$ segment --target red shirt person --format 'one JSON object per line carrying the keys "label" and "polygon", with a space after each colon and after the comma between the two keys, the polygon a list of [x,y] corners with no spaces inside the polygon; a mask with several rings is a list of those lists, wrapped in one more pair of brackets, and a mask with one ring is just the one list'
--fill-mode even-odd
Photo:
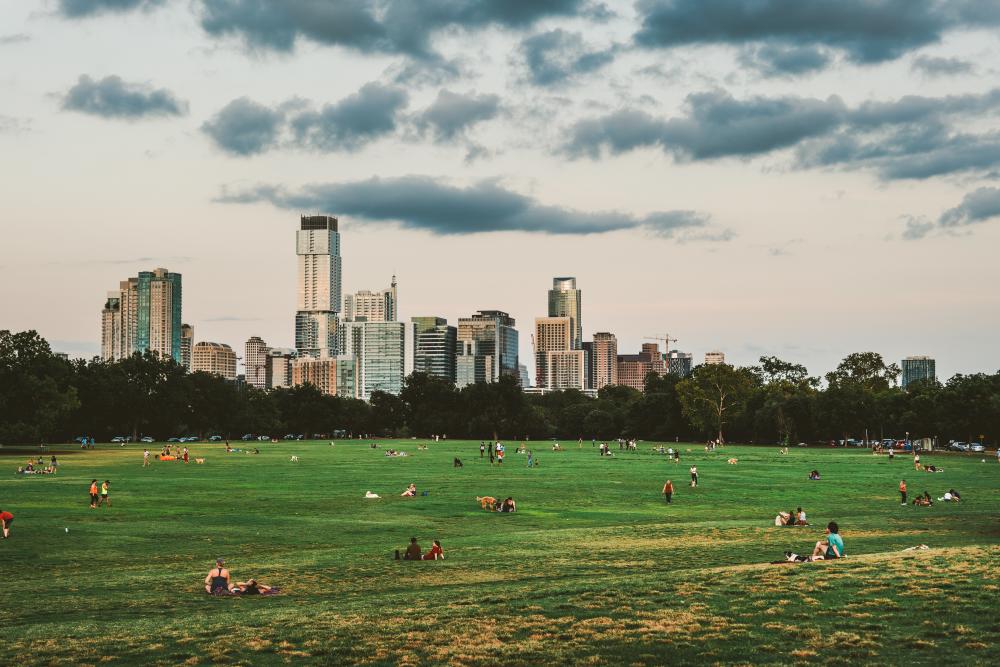
{"label": "red shirt person", "polygon": [[14,518],[13,514],[7,511],[0,510],[0,525],[2,525],[2,531],[4,539],[8,538],[10,533],[10,527]]}

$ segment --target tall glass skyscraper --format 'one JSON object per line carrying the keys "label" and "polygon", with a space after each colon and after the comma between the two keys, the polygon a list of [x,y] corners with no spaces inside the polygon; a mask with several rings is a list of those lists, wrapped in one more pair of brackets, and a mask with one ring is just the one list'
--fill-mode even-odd
{"label": "tall glass skyscraper", "polygon": [[446,319],[438,317],[411,317],[414,328],[413,342],[414,362],[414,371],[442,378],[454,383],[456,382],[456,357],[457,331],[456,327],[448,325]]}
{"label": "tall glass skyscraper", "polygon": [[339,347],[341,355],[352,355],[357,360],[356,397],[368,401],[373,391],[380,391],[396,395],[401,393],[405,376],[412,369],[407,368],[407,359],[413,359],[406,353],[407,333],[407,325],[402,322],[344,322],[341,327]]}
{"label": "tall glass skyscraper", "polygon": [[295,342],[299,356],[320,357],[334,356],[337,351],[337,322],[342,298],[340,242],[337,218],[329,216],[301,216],[296,242],[296,251],[298,258],[298,294],[295,327]]}
{"label": "tall glass skyscraper", "polygon": [[908,385],[914,382],[924,380],[932,380],[936,379],[936,360],[928,356],[908,356],[902,360],[901,368],[902,374],[901,384],[903,389],[907,389]]}
{"label": "tall glass skyscraper", "polygon": [[485,369],[484,381],[491,382],[498,381],[501,375],[509,375],[519,378],[518,363],[518,331],[514,328],[515,320],[503,311],[491,310],[482,310],[468,318],[460,318],[458,322],[458,332],[457,343],[460,353],[458,361],[459,387],[464,386],[463,379],[468,379],[472,373],[463,373],[463,367],[473,367]]}
{"label": "tall glass skyscraper", "polygon": [[137,276],[121,282],[119,290],[108,294],[102,314],[102,355],[104,359],[115,360],[128,357],[135,353],[153,352],[162,358],[170,358],[179,363],[183,363],[182,344],[182,276],[159,267],[153,271],[139,272]]}
{"label": "tall glass skyscraper", "polygon": [[548,293],[548,317],[569,317],[571,321],[571,328],[570,349],[575,350],[582,349],[581,296],[581,291],[577,289],[575,277],[555,277],[553,281],[553,287]]}

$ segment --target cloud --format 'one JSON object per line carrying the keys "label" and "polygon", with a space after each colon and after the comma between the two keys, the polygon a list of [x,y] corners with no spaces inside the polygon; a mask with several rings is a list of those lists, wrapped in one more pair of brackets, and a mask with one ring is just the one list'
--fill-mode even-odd
{"label": "cloud", "polygon": [[515,231],[567,235],[582,235],[637,229],[665,238],[684,238],[685,234],[703,231],[710,222],[707,215],[691,211],[667,211],[638,216],[615,211],[587,212],[542,204],[530,197],[507,189],[495,181],[483,181],[469,187],[456,187],[427,176],[407,176],[396,178],[373,178],[363,181],[309,185],[293,191],[273,186],[259,186],[236,193],[224,192],[217,200],[224,203],[246,203],[267,202],[279,208],[294,210],[323,210],[376,223],[388,223],[441,235],[453,235],[508,231]]}
{"label": "cloud", "polygon": [[528,71],[530,81],[536,85],[545,86],[565,83],[576,76],[596,71],[614,60],[617,47],[613,46],[607,49],[598,49],[585,43],[581,33],[556,29],[527,37],[521,41],[520,51]]}
{"label": "cloud", "polygon": [[972,73],[975,69],[973,64],[967,61],[957,58],[933,57],[924,55],[916,57],[911,64],[911,69],[924,75],[929,77],[950,76]]}
{"label": "cloud", "polygon": [[733,156],[749,157],[792,146],[806,138],[825,134],[841,123],[846,109],[838,97],[822,100],[796,97],[770,98],[757,97],[741,101],[724,92],[716,91],[689,95],[686,101],[687,116],[663,120],[641,111],[621,110],[600,118],[579,121],[571,127],[565,149],[570,155],[589,155],[596,158],[604,149],[614,154],[645,146],[656,146],[672,154],[679,160],[699,160]]}
{"label": "cloud", "polygon": [[730,157],[749,158],[794,147],[793,168],[873,169],[883,180],[912,179],[967,172],[987,172],[1000,166],[1000,132],[986,131],[976,134],[958,131],[963,118],[985,116],[1000,109],[1000,88],[983,93],[940,97],[906,96],[889,102],[870,101],[850,109],[837,97],[822,99],[789,96],[772,98],[756,97],[740,101],[721,91],[688,95],[682,115],[666,119],[629,108],[578,121],[568,128],[561,151],[573,157],[614,155],[645,147],[657,147],[679,161],[706,160]]}
{"label": "cloud", "polygon": [[0,134],[21,134],[30,130],[30,120],[27,120],[0,114]]}
{"label": "cloud", "polygon": [[1000,188],[994,187],[982,187],[966,195],[959,205],[942,213],[938,221],[938,225],[944,228],[953,228],[977,224],[1000,218]]}
{"label": "cloud", "polygon": [[924,237],[934,229],[934,223],[920,217],[904,216],[905,227],[901,237],[905,240],[916,240]]}
{"label": "cloud", "polygon": [[81,75],[76,84],[64,95],[62,109],[107,118],[120,118],[132,120],[148,117],[180,116],[187,113],[187,104],[177,99],[168,89],[154,89],[144,84],[125,83],[120,77],[112,75],[97,81],[86,75]]}
{"label": "cloud", "polygon": [[1000,24],[1000,5],[994,1],[970,0],[819,0],[754,0],[750,2],[734,2],[730,0],[639,0],[637,7],[641,24],[633,39],[638,46],[649,48],[671,48],[690,45],[731,45],[774,44],[784,46],[821,45],[841,52],[850,60],[857,63],[875,63],[895,59],[908,52],[940,41],[945,33],[957,29],[983,29]]}
{"label": "cloud", "polygon": [[290,100],[272,108],[244,97],[233,100],[202,126],[202,130],[225,152],[239,156],[255,155],[277,147],[285,147],[326,152],[357,150],[365,144],[394,131],[397,127],[400,114],[407,102],[407,95],[402,89],[369,82],[357,92],[334,104],[328,104],[318,109],[308,108],[308,102],[301,100]]}
{"label": "cloud", "polygon": [[60,14],[67,18],[84,18],[109,13],[123,13],[138,10],[147,11],[164,5],[167,0],[59,0],[58,10]]}
{"label": "cloud", "polygon": [[399,114],[408,102],[408,95],[400,88],[373,83],[367,83],[358,92],[334,104],[324,106],[320,111],[304,111],[293,116],[290,122],[296,146],[322,151],[355,150],[367,143],[395,131]]}
{"label": "cloud", "polygon": [[27,42],[31,40],[31,36],[25,33],[15,33],[17,34],[0,35],[0,46],[8,45]]}
{"label": "cloud", "polygon": [[739,60],[742,65],[767,77],[795,76],[821,70],[827,67],[833,59],[827,49],[814,45],[796,45],[762,44],[747,47],[742,52]]}
{"label": "cloud", "polygon": [[411,0],[284,0],[280,2],[264,2],[260,0],[202,0],[201,25],[209,35],[237,37],[251,50],[293,51],[300,39],[330,46],[339,46],[367,53],[402,54],[424,60],[439,59],[431,45],[432,35],[447,28],[474,29],[496,26],[507,28],[524,28],[545,17],[582,15],[592,11],[590,0],[422,0],[418,3]]}
{"label": "cloud", "polygon": [[492,94],[478,95],[474,93],[463,94],[441,89],[436,100],[415,118],[415,124],[422,130],[431,132],[438,141],[450,141],[463,134],[474,125],[495,118],[500,112],[500,97]]}

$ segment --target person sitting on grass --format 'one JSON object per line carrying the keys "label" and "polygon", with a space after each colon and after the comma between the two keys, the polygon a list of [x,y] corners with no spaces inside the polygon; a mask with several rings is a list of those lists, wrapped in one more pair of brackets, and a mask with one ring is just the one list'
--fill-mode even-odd
{"label": "person sitting on grass", "polygon": [[924,470],[929,473],[944,472],[942,468],[937,467],[933,465],[929,465],[924,467]]}
{"label": "person sitting on grass", "polygon": [[804,510],[799,506],[795,515],[795,525],[800,526],[806,526],[810,525],[807,521],[806,514]]}
{"label": "person sitting on grass", "polygon": [[928,507],[933,505],[932,501],[929,494],[925,489],[924,495],[919,495],[913,500],[913,505],[918,506],[923,506]]}
{"label": "person sitting on grass", "polygon": [[411,537],[410,543],[407,548],[404,554],[403,560],[421,560],[421,550],[415,537]]}
{"label": "person sitting on grass", "polygon": [[206,592],[213,595],[228,594],[232,591],[232,587],[230,583],[230,576],[229,572],[224,566],[224,561],[221,557],[216,560],[216,567],[209,572],[205,579],[205,586]]}
{"label": "person sitting on grass", "polygon": [[952,501],[957,502],[961,500],[959,493],[955,490],[951,489],[947,492],[950,493],[952,497]]}
{"label": "person sitting on grass", "polygon": [[777,514],[774,521],[774,526],[786,526],[791,525],[792,521],[791,513],[784,512],[782,511]]}
{"label": "person sitting on grass", "polygon": [[508,496],[497,508],[497,512],[511,513],[516,512],[516,504],[512,497]]}
{"label": "person sitting on grass", "polygon": [[826,528],[826,538],[816,543],[811,559],[812,561],[843,558],[845,554],[843,541],[839,533],[839,526],[835,521],[831,521]]}
{"label": "person sitting on grass", "polygon": [[422,560],[443,560],[444,556],[442,548],[439,540],[434,540],[432,547],[427,553],[422,556]]}
{"label": "person sitting on grass", "polygon": [[820,480],[820,474],[818,470],[814,470],[809,473],[809,479],[813,481],[817,481]]}
{"label": "person sitting on grass", "polygon": [[401,497],[415,497],[417,489],[414,483],[412,483],[401,493]]}

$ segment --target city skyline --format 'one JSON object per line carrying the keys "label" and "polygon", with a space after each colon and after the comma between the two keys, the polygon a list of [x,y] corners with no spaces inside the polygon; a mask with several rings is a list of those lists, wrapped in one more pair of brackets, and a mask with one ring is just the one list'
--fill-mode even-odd
{"label": "city skyline", "polygon": [[[994,332],[1000,325],[999,271],[991,255],[1000,242],[998,39],[1000,11],[992,0],[967,13],[956,3],[908,2],[903,22],[899,3],[829,3],[825,13],[806,8],[778,29],[767,18],[776,1],[754,2],[737,31],[717,0],[528,3],[516,17],[485,3],[481,12],[444,13],[408,23],[398,11],[374,12],[368,0],[358,0],[358,22],[341,33],[314,29],[281,3],[269,4],[269,20],[255,24],[245,1],[200,2],[39,0],[5,4],[0,40],[0,146],[6,194],[0,206],[0,296],[5,328],[38,330],[60,353],[99,356],[95,297],[136,272],[164,266],[184,276],[184,318],[200,340],[225,342],[238,351],[252,334],[275,346],[294,347],[296,268],[284,242],[300,213],[336,216],[345,235],[343,294],[380,288],[393,273],[400,279],[399,321],[433,315],[455,322],[480,309],[501,309],[521,324],[519,359],[531,360],[530,323],[547,312],[543,289],[556,276],[574,276],[587,294],[584,340],[598,330],[615,333],[619,354],[634,354],[648,338],[667,330],[696,361],[716,349],[738,366],[772,354],[824,374],[851,352],[872,350],[895,362],[916,354],[935,357],[938,377],[1000,368]],[[60,308],[51,308],[37,293],[58,294]],[[892,25],[884,34],[864,26]]]}

